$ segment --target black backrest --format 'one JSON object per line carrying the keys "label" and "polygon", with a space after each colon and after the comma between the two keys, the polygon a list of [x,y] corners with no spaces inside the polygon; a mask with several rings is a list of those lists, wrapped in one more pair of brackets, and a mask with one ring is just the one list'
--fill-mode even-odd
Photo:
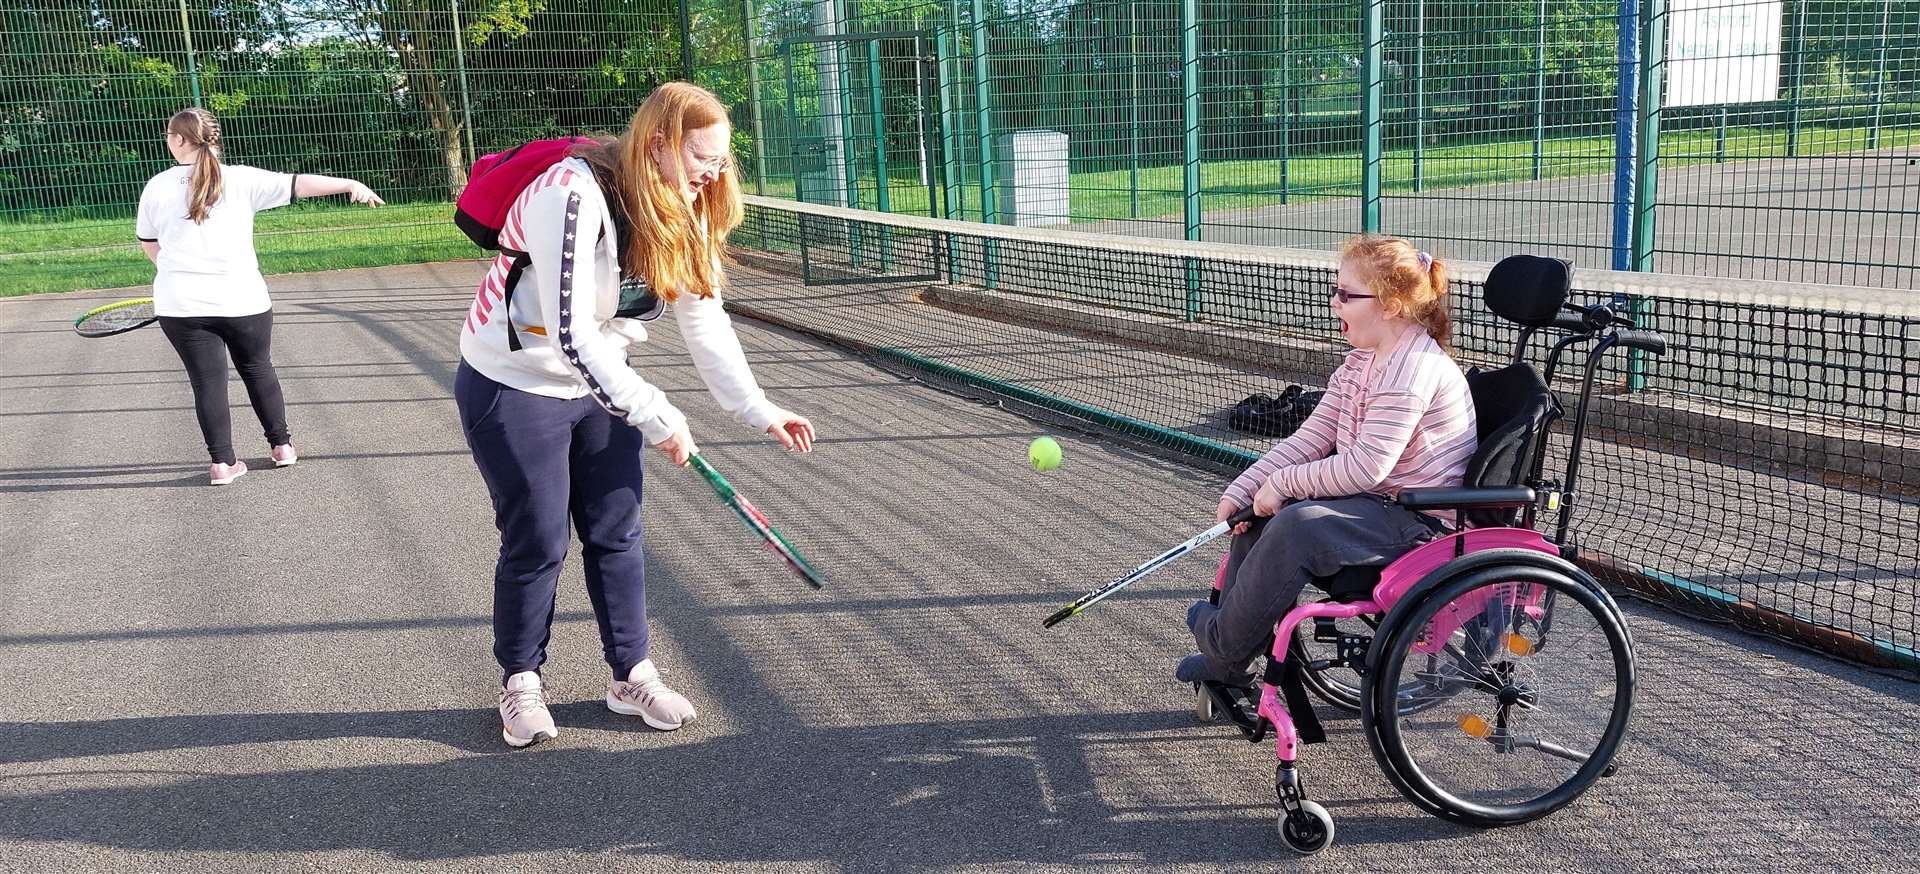
{"label": "black backrest", "polygon": [[1491,269],[1483,287],[1483,299],[1492,313],[1525,327],[1544,327],[1553,324],[1570,294],[1572,263],[1562,259],[1528,255],[1514,255],[1503,259]]}
{"label": "black backrest", "polygon": [[[1532,365],[1522,362],[1490,370],[1470,369],[1467,379],[1476,414],[1479,445],[1467,468],[1463,484],[1468,487],[1488,487],[1522,485],[1530,472],[1534,455],[1539,449],[1552,422],[1563,414],[1559,403]],[[1516,524],[1519,510],[1469,510],[1463,520],[1469,527],[1496,527]]]}

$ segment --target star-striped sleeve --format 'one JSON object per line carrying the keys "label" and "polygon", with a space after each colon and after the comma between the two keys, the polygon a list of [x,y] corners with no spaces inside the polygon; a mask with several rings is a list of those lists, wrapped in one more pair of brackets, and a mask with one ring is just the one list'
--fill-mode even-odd
{"label": "star-striped sleeve", "polygon": [[597,328],[614,314],[598,312],[594,245],[602,220],[602,204],[560,184],[538,191],[528,202],[524,222],[528,254],[534,267],[528,274],[537,277],[541,322],[549,327],[547,338],[600,404],[642,431],[649,444],[664,441],[685,424],[684,416],[667,400],[663,392],[636,373],[627,362],[626,349]]}

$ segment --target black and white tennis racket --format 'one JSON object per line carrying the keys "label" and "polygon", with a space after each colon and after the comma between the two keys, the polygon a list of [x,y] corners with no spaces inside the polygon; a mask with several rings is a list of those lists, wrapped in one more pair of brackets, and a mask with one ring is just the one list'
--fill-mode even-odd
{"label": "black and white tennis racket", "polygon": [[1083,612],[1090,607],[1174,560],[1215,539],[1241,523],[1249,521],[1254,517],[1254,510],[1248,506],[1225,521],[1219,522],[1183,543],[1143,563],[1125,575],[1109,582],[1049,616],[1043,622],[1043,628],[1050,628]]}
{"label": "black and white tennis racket", "polygon": [[128,332],[143,327],[156,321],[153,297],[141,297],[110,303],[87,311],[75,320],[74,329],[80,336],[92,338],[104,337]]}
{"label": "black and white tennis racket", "polygon": [[824,579],[786,540],[754,505],[736,492],[727,480],[700,455],[696,454],[689,458],[689,463],[707,482],[715,492],[744,523],[761,538],[767,550],[777,556],[812,589],[823,589]]}

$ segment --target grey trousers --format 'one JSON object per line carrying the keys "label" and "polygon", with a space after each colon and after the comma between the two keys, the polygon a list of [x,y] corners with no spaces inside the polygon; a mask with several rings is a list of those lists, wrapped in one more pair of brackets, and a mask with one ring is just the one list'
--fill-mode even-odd
{"label": "grey trousers", "polygon": [[1272,518],[1256,518],[1247,532],[1232,539],[1220,605],[1197,604],[1189,613],[1189,623],[1201,654],[1206,656],[1213,675],[1223,677],[1244,673],[1253,659],[1269,645],[1276,623],[1294,607],[1303,589],[1316,578],[1329,576],[1348,566],[1384,566],[1440,533],[1441,523],[1429,516],[1400,507],[1388,498],[1370,494],[1331,499],[1296,501],[1285,506]]}

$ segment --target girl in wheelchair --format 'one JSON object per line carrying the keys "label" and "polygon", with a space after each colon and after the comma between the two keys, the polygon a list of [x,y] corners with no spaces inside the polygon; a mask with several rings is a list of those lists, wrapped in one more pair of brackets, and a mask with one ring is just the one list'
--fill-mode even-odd
{"label": "girl in wheelchair", "polygon": [[[1631,712],[1636,681],[1631,635],[1613,598],[1583,566],[1570,529],[1580,492],[1576,484],[1593,385],[1608,352],[1621,348],[1652,356],[1665,354],[1665,340],[1605,306],[1570,304],[1571,264],[1557,259],[1515,254],[1484,274],[1484,302],[1490,314],[1520,329],[1510,363],[1463,373],[1448,354],[1447,270],[1402,239],[1361,238],[1347,243],[1331,303],[1353,350],[1331,377],[1326,397],[1303,425],[1234,481],[1218,506],[1216,528],[1239,522],[1209,600],[1192,606],[1187,618],[1199,651],[1180,662],[1175,676],[1195,686],[1195,714],[1206,722],[1225,715],[1251,742],[1273,737],[1279,833],[1290,849],[1309,854],[1331,845],[1335,828],[1326,808],[1308,799],[1297,763],[1300,746],[1323,739],[1308,693],[1358,716],[1368,747],[1390,781],[1417,807],[1451,821],[1485,828],[1531,822],[1569,804],[1612,770]],[[1585,351],[1563,479],[1545,473],[1549,430],[1566,412],[1550,386],[1564,353]],[[1547,337],[1544,375],[1526,360],[1530,339]],[[1542,512],[1554,514],[1552,539],[1534,529]],[[1264,651],[1267,663],[1257,686],[1249,668]],[[1327,598],[1300,600],[1309,583],[1326,590]]]}
{"label": "girl in wheelchair", "polygon": [[1390,497],[1407,488],[1458,487],[1477,446],[1475,409],[1464,374],[1447,351],[1452,329],[1445,265],[1401,238],[1358,237],[1345,244],[1330,304],[1352,349],[1330,378],[1325,398],[1297,431],[1277,444],[1230,485],[1218,505],[1216,519],[1223,522],[1250,505],[1256,518],[1235,528],[1217,606],[1203,600],[1192,605],[1186,617],[1199,651],[1178,663],[1176,678],[1187,683],[1213,682],[1242,688],[1254,682],[1249,664],[1267,648],[1275,627],[1311,581],[1334,578],[1343,567],[1381,567],[1444,532],[1453,519],[1450,511],[1421,512],[1398,506]]}

